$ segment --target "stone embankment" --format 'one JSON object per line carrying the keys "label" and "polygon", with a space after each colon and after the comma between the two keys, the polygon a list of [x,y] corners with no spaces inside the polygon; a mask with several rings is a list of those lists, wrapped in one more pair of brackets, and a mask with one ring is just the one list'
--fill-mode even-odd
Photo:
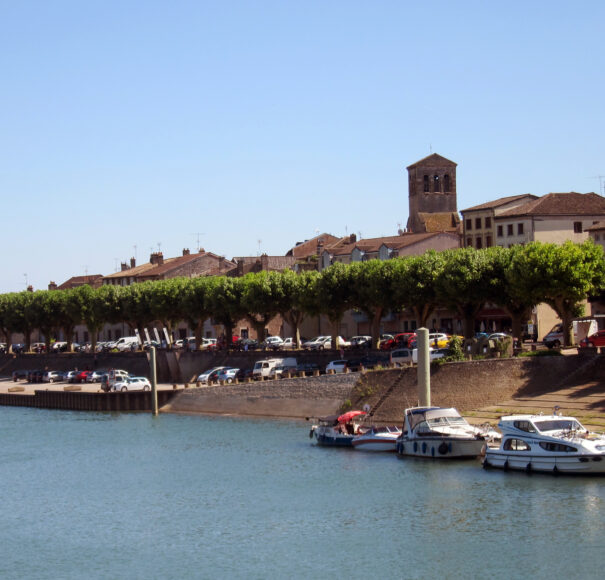
{"label": "stone embankment", "polygon": [[[574,356],[496,359],[439,365],[431,365],[431,392],[432,404],[440,406],[453,406],[480,422],[484,420],[496,421],[498,415],[510,412],[551,412],[554,405],[558,404],[564,412],[583,412],[585,416],[595,420],[592,424],[605,426],[605,356]],[[418,404],[416,371],[413,367],[336,375],[183,389],[163,410],[170,412],[228,414],[301,418],[331,414],[344,410],[369,406],[372,420],[377,423],[401,423],[404,408]],[[520,409],[515,408],[515,401],[524,402]],[[527,403],[535,400],[537,404],[533,407]]]}

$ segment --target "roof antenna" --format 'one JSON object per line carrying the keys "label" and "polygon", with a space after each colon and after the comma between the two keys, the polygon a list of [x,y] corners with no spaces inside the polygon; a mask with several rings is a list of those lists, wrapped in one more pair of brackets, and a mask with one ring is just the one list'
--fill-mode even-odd
{"label": "roof antenna", "polygon": [[430,153],[431,155],[432,153],[432,144],[429,145]]}

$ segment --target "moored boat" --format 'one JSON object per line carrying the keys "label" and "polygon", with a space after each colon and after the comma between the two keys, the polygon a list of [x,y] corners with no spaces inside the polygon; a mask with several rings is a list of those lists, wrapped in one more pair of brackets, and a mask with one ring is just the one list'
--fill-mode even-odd
{"label": "moored boat", "polygon": [[340,415],[333,415],[317,419],[317,424],[312,425],[309,435],[311,438],[315,437],[317,444],[322,446],[345,447],[351,447],[354,438],[359,434],[360,428],[359,421],[366,415],[366,411],[350,411]]}
{"label": "moored boat", "polygon": [[583,474],[605,474],[605,435],[588,432],[576,418],[569,416],[561,416],[555,413],[551,415],[515,415],[503,416],[497,425],[502,432],[502,441],[498,448],[488,447],[483,464],[485,468],[494,468],[532,472]]}
{"label": "moored boat", "polygon": [[488,440],[497,437],[497,433],[488,427],[483,428],[472,426],[453,408],[427,407],[415,407],[406,409],[404,415],[404,423],[402,435],[397,439],[396,450],[399,456],[408,456],[438,458],[473,458],[482,454]]}
{"label": "moored boat", "polygon": [[365,430],[362,429],[358,435],[352,441],[353,447],[358,450],[369,451],[395,451],[397,439],[401,434],[401,429],[396,426],[373,426]]}

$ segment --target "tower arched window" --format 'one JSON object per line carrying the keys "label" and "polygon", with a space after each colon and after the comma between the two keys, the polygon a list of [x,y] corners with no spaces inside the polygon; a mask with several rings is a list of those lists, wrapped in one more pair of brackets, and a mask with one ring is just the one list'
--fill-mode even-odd
{"label": "tower arched window", "polygon": [[450,178],[449,174],[445,174],[444,177],[444,192],[450,192]]}
{"label": "tower arched window", "polygon": [[436,192],[436,193],[441,191],[439,175],[434,175],[433,180],[433,191]]}

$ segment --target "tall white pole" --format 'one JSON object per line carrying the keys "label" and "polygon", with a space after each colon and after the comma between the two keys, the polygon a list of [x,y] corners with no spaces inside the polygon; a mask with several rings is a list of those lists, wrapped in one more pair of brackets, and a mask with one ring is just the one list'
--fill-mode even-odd
{"label": "tall white pole", "polygon": [[418,392],[419,406],[431,406],[430,379],[430,367],[429,344],[429,330],[426,328],[420,328],[416,330],[417,338],[418,360],[417,370]]}
{"label": "tall white pole", "polygon": [[152,346],[150,349],[151,385],[152,409],[152,414],[157,417],[158,414],[158,408],[157,385],[156,362],[156,348]]}

